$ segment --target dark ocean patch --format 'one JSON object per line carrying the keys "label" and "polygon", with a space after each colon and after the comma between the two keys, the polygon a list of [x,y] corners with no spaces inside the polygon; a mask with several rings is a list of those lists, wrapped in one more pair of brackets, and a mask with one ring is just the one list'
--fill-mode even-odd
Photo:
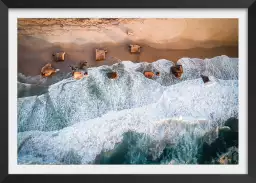
{"label": "dark ocean patch", "polygon": [[[188,143],[186,139],[182,138],[177,144],[173,145],[166,144],[164,148],[161,149],[161,152],[156,152],[159,148],[154,148],[160,143],[154,140],[145,134],[133,132],[132,131],[126,132],[123,136],[123,141],[115,146],[113,150],[102,152],[96,157],[94,164],[238,164],[238,119],[234,118],[229,118],[224,124],[224,126],[217,128],[213,130],[217,133],[217,138],[211,142],[207,142],[205,136],[196,139],[197,144],[194,148],[196,153],[190,155],[193,156],[190,161],[183,161],[184,158],[182,158],[183,154]],[[211,133],[206,133],[206,136],[210,134]]]}

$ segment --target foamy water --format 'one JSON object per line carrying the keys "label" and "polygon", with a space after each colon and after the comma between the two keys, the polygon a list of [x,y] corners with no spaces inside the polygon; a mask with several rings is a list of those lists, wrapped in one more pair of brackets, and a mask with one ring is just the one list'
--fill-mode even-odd
{"label": "foamy water", "polygon": [[[168,143],[176,147],[176,155],[171,158],[178,163],[196,163],[196,154],[198,149],[197,140],[216,127],[222,125],[229,117],[238,117],[238,59],[221,56],[205,60],[184,58],[178,61],[183,65],[184,74],[181,80],[174,78],[170,73],[170,67],[173,63],[166,60],[159,60],[151,64],[143,63],[134,63],[127,61],[111,66],[103,66],[89,69],[89,77],[77,81],[67,77],[50,85],[48,80],[48,89],[44,94],[26,97],[18,98],[18,162],[24,164],[32,163],[47,164],[51,163],[64,164],[83,164],[92,163],[101,152],[113,150],[116,144],[124,141],[124,134],[131,132],[143,135],[136,137],[138,143],[129,150],[130,156],[129,163],[136,163],[145,156],[149,154],[155,159],[160,155]],[[161,72],[161,76],[151,79],[144,78],[142,72],[149,67]],[[110,80],[105,75],[111,68],[119,73],[119,80]],[[23,81],[29,84],[38,83],[42,85],[46,83],[38,78],[27,78],[23,76]],[[204,84],[199,74],[207,74],[212,81],[208,84]],[[138,148],[146,155],[137,154]]]}

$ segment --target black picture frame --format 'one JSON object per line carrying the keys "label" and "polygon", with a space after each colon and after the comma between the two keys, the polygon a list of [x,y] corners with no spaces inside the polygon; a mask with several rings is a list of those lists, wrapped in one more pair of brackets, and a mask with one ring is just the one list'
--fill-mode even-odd
{"label": "black picture frame", "polygon": [[[153,1],[143,0],[138,1],[136,0],[123,1],[111,0],[106,1],[102,0],[87,1],[81,0],[74,0],[70,1],[66,0],[45,0],[39,1],[33,0],[1,0],[0,5],[0,49],[1,55],[0,74],[1,92],[0,96],[1,106],[0,115],[1,113],[0,132],[1,137],[0,140],[0,182],[27,182],[25,183],[43,182],[56,183],[57,181],[66,182],[118,182],[122,181],[151,182],[195,182],[199,183],[212,182],[224,183],[228,182],[237,183],[249,183],[256,182],[256,149],[254,145],[254,139],[256,139],[256,134],[253,130],[256,129],[256,122],[253,121],[254,103],[256,103],[256,94],[255,76],[253,70],[255,66],[256,69],[256,61],[253,54],[256,50],[256,5],[255,0],[192,0],[175,0],[170,1],[162,0]],[[248,92],[248,163],[248,175],[20,175],[8,174],[8,96],[8,73],[8,58],[8,8],[244,8],[248,9]],[[249,88],[249,80],[251,84]]]}

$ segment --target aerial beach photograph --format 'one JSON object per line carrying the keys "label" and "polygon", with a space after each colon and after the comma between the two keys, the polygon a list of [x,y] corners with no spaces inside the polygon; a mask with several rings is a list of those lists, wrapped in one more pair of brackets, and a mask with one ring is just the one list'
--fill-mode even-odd
{"label": "aerial beach photograph", "polygon": [[171,165],[211,164],[220,165],[239,164],[239,146],[238,141],[239,127],[239,87],[238,82],[239,64],[238,19],[234,18],[18,18],[17,23],[18,48],[17,73],[17,164],[22,165],[153,165]]}

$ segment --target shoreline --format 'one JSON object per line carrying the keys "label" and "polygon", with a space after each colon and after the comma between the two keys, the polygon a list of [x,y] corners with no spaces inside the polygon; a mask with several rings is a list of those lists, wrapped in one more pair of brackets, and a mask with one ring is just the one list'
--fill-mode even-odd
{"label": "shoreline", "polygon": [[[226,55],[230,57],[238,57],[238,19],[168,19],[164,18],[160,19],[120,19],[116,18],[112,19],[85,19],[18,19],[18,72],[30,76],[34,76],[40,74],[40,70],[45,64],[50,63],[55,67],[65,72],[69,70],[68,65],[74,65],[81,61],[87,61],[89,67],[96,67],[102,65],[111,65],[117,62],[117,60],[139,62],[152,62],[161,59],[166,59],[175,62],[184,57],[197,58],[204,59],[222,55]],[[95,61],[95,48],[107,48],[106,61]],[[64,62],[56,63],[52,61],[52,52],[65,51],[66,53]],[[137,44],[142,46],[140,54],[130,54],[128,47],[129,44]]]}
{"label": "shoreline", "polygon": [[[238,46],[225,46],[210,48],[173,49],[159,49],[149,46],[147,43],[137,42],[136,43],[142,46],[140,54],[134,54],[130,53],[128,47],[132,42],[128,41],[116,44],[114,43],[106,43],[96,44],[90,43],[82,45],[77,44],[73,43],[56,43],[52,44],[48,43],[43,40],[32,38],[35,43],[30,45],[23,44],[19,44],[18,49],[18,72],[25,75],[34,76],[40,74],[40,70],[45,64],[50,63],[55,67],[60,70],[64,72],[70,71],[68,65],[75,65],[81,61],[88,61],[88,67],[97,67],[103,65],[111,65],[118,62],[118,60],[126,61],[139,62],[148,62],[150,63],[160,59],[164,59],[176,62],[180,59],[185,57],[192,58],[197,58],[201,59],[212,58],[218,56],[225,55],[229,57],[238,57]],[[106,54],[106,59],[102,61],[95,61],[95,52],[96,48],[106,48],[108,52]],[[52,53],[59,51],[65,51],[65,62],[54,62],[52,57]],[[159,44],[162,46],[168,47],[168,44]],[[38,44],[39,46],[35,50],[34,46]]]}

